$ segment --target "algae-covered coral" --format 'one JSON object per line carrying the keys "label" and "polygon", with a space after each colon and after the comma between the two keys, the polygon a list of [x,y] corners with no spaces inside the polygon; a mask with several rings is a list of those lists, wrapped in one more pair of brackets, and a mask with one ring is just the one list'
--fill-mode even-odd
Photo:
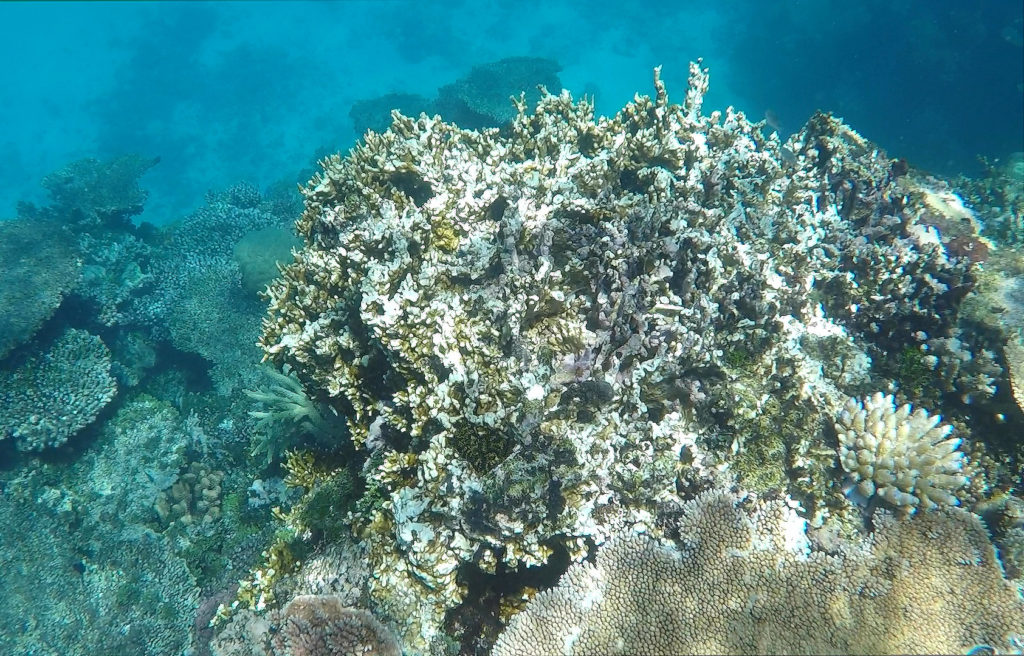
{"label": "algae-covered coral", "polygon": [[[370,596],[416,651],[440,639],[446,614],[470,593],[460,574],[469,568],[492,573],[543,565],[555,549],[577,560],[624,526],[656,528],[663,509],[701,490],[731,482],[784,488],[816,523],[846,508],[836,480],[834,418],[850,397],[902,384],[881,374],[889,352],[956,335],[959,306],[973,286],[976,263],[925,222],[927,186],[832,115],[817,114],[785,144],[737,111],[702,113],[707,71],[694,64],[684,104],[672,104],[656,72],[654,98],[639,96],[613,118],[596,117],[590,104],[563,94],[543,96],[534,110],[523,100],[508,130],[465,130],[436,118],[396,116],[386,133],[371,133],[346,157],[332,156],[304,190],[306,208],[296,227],[306,243],[269,291],[270,307],[261,343],[274,362],[291,367],[306,387],[348,420],[353,442],[366,456],[367,497],[351,518],[374,568]],[[742,458],[752,448],[764,458]]]}

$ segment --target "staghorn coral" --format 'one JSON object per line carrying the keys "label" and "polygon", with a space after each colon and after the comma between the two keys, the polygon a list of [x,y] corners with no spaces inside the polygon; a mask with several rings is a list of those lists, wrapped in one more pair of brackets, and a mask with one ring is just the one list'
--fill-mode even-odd
{"label": "staghorn coral", "polygon": [[11,438],[20,451],[38,451],[62,445],[71,437],[94,420],[99,413],[116,395],[117,387],[111,372],[111,353],[100,338],[82,330],[68,328],[51,343],[41,345],[11,362],[9,368],[0,368],[0,439]]}
{"label": "staghorn coral", "polygon": [[968,478],[964,474],[964,454],[958,449],[961,439],[948,437],[954,428],[947,424],[939,425],[941,417],[907,404],[897,407],[894,397],[879,392],[866,399],[849,398],[835,425],[839,440],[839,457],[852,491],[865,502],[875,497],[905,511],[960,504],[955,492],[967,483]]}
{"label": "staghorn coral", "polygon": [[[922,210],[906,192],[916,184],[868,141],[833,117],[818,114],[786,144],[764,134],[739,111],[701,113],[708,74],[694,64],[684,105],[671,104],[656,73],[654,98],[639,96],[613,118],[595,117],[592,105],[563,94],[543,96],[533,112],[522,101],[508,130],[469,131],[433,118],[395,116],[388,132],[370,135],[346,157],[331,156],[304,190],[305,210],[296,227],[306,244],[269,290],[270,308],[260,343],[274,363],[291,366],[307,391],[347,418],[353,443],[366,452],[367,496],[352,516],[378,573],[371,583],[372,595],[414,648],[421,648],[438,634],[444,613],[464,598],[458,568],[469,565],[488,571],[545,563],[555,540],[580,560],[588,542],[600,543],[621,525],[652,524],[659,506],[724,480],[730,463],[745,454],[741,475],[767,488],[791,480],[811,515],[822,514],[833,457],[820,427],[840,410],[849,386],[863,384],[870,352],[925,331],[938,337],[952,332],[961,295],[973,280],[970,260],[951,258],[935,235],[913,222]],[[760,452],[743,444],[750,440],[772,440]]]}
{"label": "staghorn coral", "polygon": [[1019,650],[1024,620],[1024,606],[1014,586],[1005,580],[987,533],[976,516],[955,508],[915,516],[908,520],[882,519],[865,547],[847,543],[830,552],[810,544],[802,521],[784,501],[758,501],[729,493],[709,492],[684,505],[678,526],[679,544],[662,544],[648,535],[618,534],[601,548],[594,563],[573,564],[556,587],[539,594],[510,623],[495,645],[493,656],[718,653],[742,654],[963,653],[979,644]]}

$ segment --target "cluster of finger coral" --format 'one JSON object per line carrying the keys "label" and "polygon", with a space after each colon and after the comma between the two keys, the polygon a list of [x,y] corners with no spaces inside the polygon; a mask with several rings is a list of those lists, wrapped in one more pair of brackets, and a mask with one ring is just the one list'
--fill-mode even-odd
{"label": "cluster of finger coral", "polygon": [[20,451],[38,451],[62,445],[71,437],[95,420],[98,414],[116,395],[117,387],[111,371],[111,352],[100,338],[83,330],[68,328],[51,343],[40,345],[0,367],[0,439],[11,438]]}
{"label": "cluster of finger coral", "polygon": [[958,505],[956,491],[968,482],[964,472],[964,455],[959,449],[961,439],[949,436],[954,428],[948,424],[940,424],[941,417],[907,404],[897,407],[894,397],[880,392],[865,399],[850,398],[839,415],[836,425],[839,441],[840,462],[858,498],[868,501],[874,496],[902,510],[931,509],[941,506]]}
{"label": "cluster of finger coral", "polygon": [[[949,334],[959,296],[970,282],[970,263],[950,256],[933,231],[913,225],[914,208],[904,205],[905,171],[832,116],[817,116],[785,145],[732,110],[701,114],[707,72],[694,64],[685,103],[672,104],[656,75],[656,97],[639,96],[614,117],[595,117],[592,105],[563,94],[544,96],[532,112],[523,101],[508,130],[469,131],[433,118],[396,116],[388,132],[371,134],[347,156],[330,157],[304,191],[305,211],[296,225],[306,244],[272,288],[261,344],[271,358],[292,368],[308,390],[348,419],[353,441],[367,452],[368,493],[356,517],[375,568],[374,593],[384,609],[407,622],[406,634],[428,641],[445,610],[463,599],[456,570],[469,562],[486,570],[544,563],[556,539],[580,559],[587,539],[600,542],[618,525],[650,523],[658,505],[676,498],[682,478],[708,486],[730,454],[707,435],[751,436],[749,427],[770,411],[773,425],[795,427],[769,466],[781,471],[790,457],[810,472],[816,419],[837,413],[848,387],[865,381],[869,347],[912,334]],[[800,409],[800,422],[785,414],[790,406]]]}
{"label": "cluster of finger coral", "polygon": [[810,543],[802,521],[783,501],[754,501],[730,493],[710,492],[686,504],[678,527],[679,544],[664,544],[647,535],[619,534],[601,548],[594,563],[572,564],[557,587],[539,594],[510,623],[495,645],[494,656],[523,656],[535,654],[826,653],[965,653],[980,644],[1002,653],[1019,648],[1024,621],[1024,605],[1015,587],[1005,579],[985,529],[977,517],[957,508],[918,515],[902,522],[886,517],[866,544],[833,545],[828,551]]}

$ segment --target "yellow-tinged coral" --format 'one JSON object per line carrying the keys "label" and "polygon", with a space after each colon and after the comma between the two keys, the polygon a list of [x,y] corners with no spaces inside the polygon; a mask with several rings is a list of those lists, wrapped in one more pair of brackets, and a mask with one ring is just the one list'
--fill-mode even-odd
{"label": "yellow-tinged coral", "polygon": [[[820,113],[784,144],[735,111],[701,114],[708,73],[697,62],[690,67],[690,88],[682,105],[672,104],[656,71],[654,97],[638,96],[614,117],[597,117],[590,101],[574,102],[567,92],[544,96],[533,110],[521,101],[507,131],[470,131],[432,117],[395,115],[388,131],[370,134],[346,156],[330,156],[303,191],[306,206],[296,228],[307,243],[271,288],[261,344],[269,358],[292,367],[305,389],[348,420],[354,446],[365,453],[368,498],[352,514],[378,572],[370,592],[386,613],[407,623],[402,636],[419,650],[441,631],[440,618],[463,598],[458,569],[533,566],[546,562],[551,544],[561,544],[577,560],[622,526],[657,526],[659,508],[721,482],[731,461],[760,486],[787,485],[820,518],[824,483],[813,481],[833,460],[822,454],[825,422],[865,376],[870,351],[886,339],[901,340],[906,324],[947,335],[959,289],[969,284],[969,262],[953,261],[925,236],[900,229],[905,184],[884,154],[839,120]],[[750,435],[744,429],[764,414],[769,396],[780,400],[771,420],[788,425],[786,435]],[[742,365],[747,390],[728,370]],[[742,438],[771,441],[747,449]]]}

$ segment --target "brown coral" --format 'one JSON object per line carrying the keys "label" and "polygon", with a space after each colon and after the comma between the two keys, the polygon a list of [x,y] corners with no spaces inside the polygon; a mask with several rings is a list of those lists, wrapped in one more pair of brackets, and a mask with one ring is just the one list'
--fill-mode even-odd
{"label": "brown coral", "polygon": [[343,607],[338,597],[328,595],[303,595],[295,598],[284,607],[282,624],[274,639],[273,644],[278,656],[401,656],[401,649],[394,635],[368,612],[364,610]]}
{"label": "brown coral", "polygon": [[955,508],[916,515],[904,522],[887,515],[865,547],[847,544],[832,552],[812,547],[796,514],[782,501],[756,502],[744,510],[742,497],[712,491],[687,504],[679,528],[683,546],[665,546],[644,535],[620,535],[603,547],[595,562],[572,565],[558,587],[540,594],[510,624],[495,646],[494,656],[541,654],[822,653],[962,653],[980,644],[1012,648],[1024,625],[1024,602],[1003,576],[988,535],[976,516]]}

